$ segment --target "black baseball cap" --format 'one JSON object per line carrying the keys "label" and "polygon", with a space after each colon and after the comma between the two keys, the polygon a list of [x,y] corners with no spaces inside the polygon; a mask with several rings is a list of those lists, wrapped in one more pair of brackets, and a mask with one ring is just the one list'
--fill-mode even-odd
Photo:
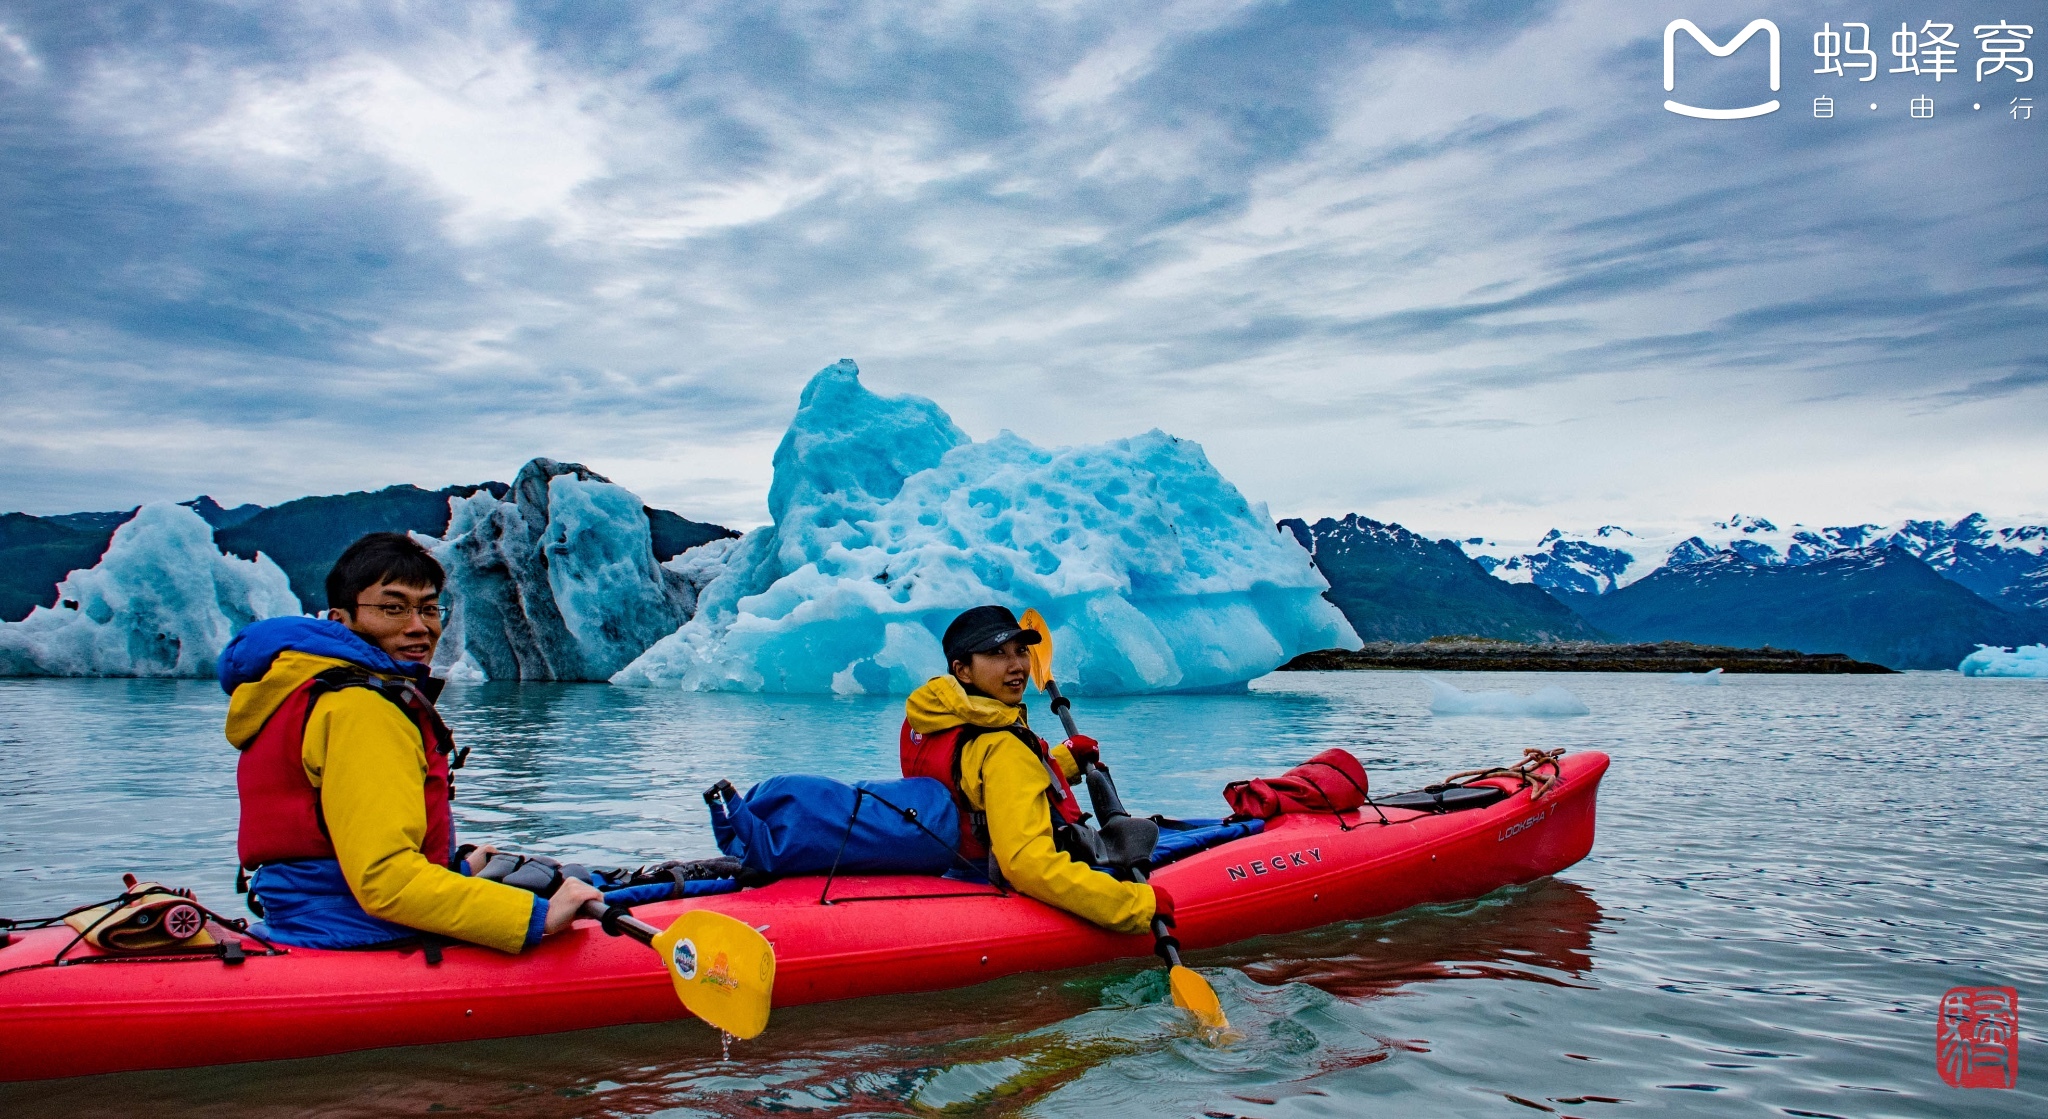
{"label": "black baseball cap", "polygon": [[1011,611],[1001,605],[986,605],[969,609],[958,616],[948,627],[942,639],[942,646],[949,665],[956,661],[965,662],[975,653],[989,652],[1014,639],[1020,640],[1027,645],[1037,644],[1043,639],[1036,631],[1024,628]]}

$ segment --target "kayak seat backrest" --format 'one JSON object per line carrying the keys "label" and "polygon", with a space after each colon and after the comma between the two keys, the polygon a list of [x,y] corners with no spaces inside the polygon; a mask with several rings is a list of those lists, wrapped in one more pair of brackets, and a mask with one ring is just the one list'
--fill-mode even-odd
{"label": "kayak seat backrest", "polygon": [[1382,808],[1398,808],[1440,814],[1485,807],[1505,799],[1510,791],[1494,785],[1476,784],[1472,785],[1432,785],[1423,789],[1377,799],[1375,803]]}
{"label": "kayak seat backrest", "polygon": [[1134,868],[1151,863],[1161,832],[1159,824],[1149,819],[1123,815],[1105,822],[1099,830],[1105,859],[1096,865],[1104,869],[1127,872]]}

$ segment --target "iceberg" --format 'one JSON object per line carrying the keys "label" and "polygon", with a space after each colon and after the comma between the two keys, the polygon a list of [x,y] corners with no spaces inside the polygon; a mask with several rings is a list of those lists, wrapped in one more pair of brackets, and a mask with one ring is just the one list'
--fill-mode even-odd
{"label": "iceberg", "polygon": [[219,653],[238,630],[256,620],[301,613],[285,573],[264,554],[247,561],[223,553],[215,546],[212,527],[192,508],[169,503],[145,505],[115,531],[97,566],[71,571],[57,587],[55,607],[38,606],[20,622],[0,623],[0,675],[212,677]]}
{"label": "iceberg", "polygon": [[1675,675],[1670,679],[1674,683],[1683,685],[1704,686],[1718,686],[1722,684],[1723,668],[1716,667],[1702,673],[1683,673]]}
{"label": "iceberg", "polygon": [[453,680],[605,680],[691,617],[696,589],[683,574],[663,568],[655,559],[648,516],[638,496],[581,465],[537,458],[523,466],[503,500],[482,489],[468,497],[450,497],[450,525],[441,539],[420,537],[447,571],[452,615],[435,660],[436,673]]}
{"label": "iceberg", "polygon": [[2048,645],[2026,645],[2011,649],[1993,646],[1981,646],[1962,660],[1957,669],[1965,676],[2004,677],[2048,679]]}
{"label": "iceberg", "polygon": [[1214,469],[1198,444],[1156,431],[1095,446],[1043,449],[1007,431],[986,442],[973,442],[935,402],[914,396],[882,397],[864,388],[852,360],[820,370],[803,390],[795,418],[774,455],[768,526],[676,556],[667,569],[700,587],[693,618],[612,677],[614,683],[712,690],[901,695],[946,668],[938,637],[958,611],[989,602],[1042,611],[1055,635],[1054,673],[1075,693],[1090,694],[1236,690],[1301,652],[1360,644],[1304,551]]}
{"label": "iceberg", "polygon": [[1442,681],[1424,677],[1432,692],[1431,714],[1443,716],[1474,715],[1509,716],[1582,716],[1590,713],[1588,708],[1565,688],[1550,684],[1528,695],[1504,691],[1466,692]]}

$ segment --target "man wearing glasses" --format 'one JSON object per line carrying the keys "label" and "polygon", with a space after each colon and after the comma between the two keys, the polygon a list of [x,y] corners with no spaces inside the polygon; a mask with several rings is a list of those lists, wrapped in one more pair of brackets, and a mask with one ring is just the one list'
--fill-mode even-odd
{"label": "man wearing glasses", "polygon": [[589,884],[571,878],[549,899],[475,875],[494,850],[458,851],[450,807],[460,754],[432,702],[442,683],[427,674],[446,619],[439,598],[446,576],[438,562],[407,535],[386,532],[369,534],[348,547],[327,577],[327,616],[268,619],[246,627],[222,652],[218,676],[231,697],[225,735],[238,750],[239,856],[249,880],[251,903],[273,940],[304,947],[353,948],[410,940],[422,932],[517,953],[569,924],[583,901],[600,896]]}

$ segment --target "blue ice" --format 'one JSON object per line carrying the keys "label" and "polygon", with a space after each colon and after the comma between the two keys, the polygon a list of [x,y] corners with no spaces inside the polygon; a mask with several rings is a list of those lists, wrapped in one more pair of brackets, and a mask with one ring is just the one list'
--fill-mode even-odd
{"label": "blue ice", "polygon": [[455,680],[605,680],[689,618],[695,594],[682,575],[664,570],[654,557],[649,524],[639,497],[581,465],[537,458],[523,466],[503,501],[482,490],[467,498],[452,498],[450,526],[441,541],[426,540],[447,571],[453,614],[436,658],[436,672]]}
{"label": "blue ice", "polygon": [[716,690],[903,694],[945,667],[938,636],[959,610],[990,602],[1044,613],[1056,637],[1055,674],[1075,692],[1094,694],[1237,689],[1302,652],[1360,644],[1304,551],[1214,469],[1197,444],[1156,431],[1099,445],[1044,450],[1007,431],[975,443],[933,402],[916,396],[880,397],[861,385],[855,363],[843,360],[819,372],[804,389],[796,417],[776,451],[768,506],[774,522],[704,557],[686,551],[667,566],[701,586],[693,619],[613,676],[613,682]]}
{"label": "blue ice", "polygon": [[236,631],[255,620],[301,612],[285,573],[265,555],[249,561],[224,554],[215,546],[211,527],[192,509],[169,503],[147,504],[114,532],[107,550],[95,567],[71,571],[55,589],[54,607],[36,607],[22,622],[0,623],[0,675],[212,677],[219,653]]}
{"label": "blue ice", "polygon": [[1580,716],[1589,714],[1589,709],[1569,691],[1556,685],[1545,686],[1528,695],[1505,691],[1467,692],[1445,682],[1425,677],[1432,694],[1431,714],[1443,716],[1476,715],[1519,717],[1528,716]]}
{"label": "blue ice", "polygon": [[1964,676],[2008,677],[2048,679],[2048,645],[2028,645],[2010,649],[1993,646],[1981,646],[1963,659],[1958,668]]}

